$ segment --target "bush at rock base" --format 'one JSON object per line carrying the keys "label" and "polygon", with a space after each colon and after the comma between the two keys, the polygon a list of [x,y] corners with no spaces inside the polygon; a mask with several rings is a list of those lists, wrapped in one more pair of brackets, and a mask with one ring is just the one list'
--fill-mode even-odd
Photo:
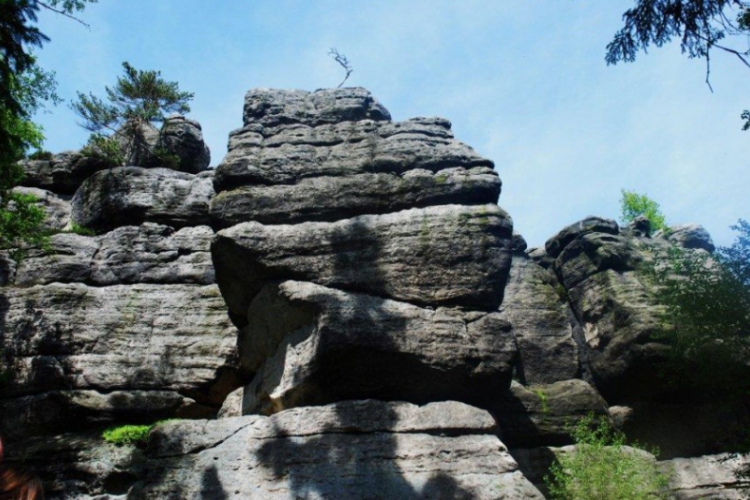
{"label": "bush at rock base", "polygon": [[603,418],[597,419],[592,414],[580,421],[572,431],[576,446],[575,451],[559,455],[556,462],[550,469],[550,474],[544,479],[549,491],[549,498],[553,500],[623,500],[668,499],[672,497],[667,490],[669,478],[658,471],[654,458],[637,447],[626,447],[624,435],[612,429]]}

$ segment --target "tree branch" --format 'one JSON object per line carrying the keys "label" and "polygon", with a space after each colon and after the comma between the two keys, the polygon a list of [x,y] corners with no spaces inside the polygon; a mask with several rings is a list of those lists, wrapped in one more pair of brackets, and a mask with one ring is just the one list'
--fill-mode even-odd
{"label": "tree branch", "polygon": [[38,4],[46,9],[69,18],[73,20],[78,22],[90,30],[90,25],[85,22],[79,18],[72,15],[62,10],[56,9],[49,5],[43,2],[39,1]]}
{"label": "tree branch", "polygon": [[331,48],[328,54],[334,57],[335,61],[341,65],[345,69],[346,73],[345,77],[341,83],[339,84],[337,88],[340,88],[345,82],[353,71],[353,69],[350,64],[346,56],[338,52],[336,48]]}

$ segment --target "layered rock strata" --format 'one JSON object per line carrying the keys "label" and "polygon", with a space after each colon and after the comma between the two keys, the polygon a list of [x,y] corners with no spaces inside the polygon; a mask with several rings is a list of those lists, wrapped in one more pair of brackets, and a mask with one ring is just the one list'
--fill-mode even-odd
{"label": "layered rock strata", "polygon": [[245,413],[273,413],[287,408],[369,397],[420,403],[448,399],[487,404],[498,393],[508,388],[517,352],[510,326],[496,312],[511,265],[512,220],[496,203],[501,184],[490,162],[453,138],[447,120],[421,118],[393,124],[387,111],[363,88],[307,92],[258,89],[247,93],[243,128],[230,134],[229,152],[217,169],[210,212],[215,226],[222,227],[211,246],[218,281],[234,322],[243,329],[238,346],[243,370],[255,378],[244,390],[242,407]]}
{"label": "layered rock strata", "polygon": [[[50,237],[48,248],[26,250],[20,262],[3,256],[3,286],[0,290],[0,375],[0,427],[3,437],[11,442],[39,434],[77,431],[116,422],[149,422],[168,417],[206,417],[215,414],[228,392],[238,386],[236,367],[236,329],[229,320],[216,281],[209,250],[213,232],[208,225],[208,203],[213,190],[210,174],[197,176],[161,168],[143,169],[138,167],[88,168],[94,161],[73,153],[54,156],[50,162],[25,162],[28,183],[42,187],[17,188],[23,193],[36,196],[47,213],[48,229],[62,231]],[[91,236],[93,228],[103,234]]]}

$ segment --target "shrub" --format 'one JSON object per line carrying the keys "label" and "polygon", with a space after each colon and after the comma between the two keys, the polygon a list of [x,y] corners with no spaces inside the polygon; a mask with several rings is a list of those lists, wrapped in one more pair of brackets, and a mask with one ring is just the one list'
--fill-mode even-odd
{"label": "shrub", "polygon": [[29,161],[30,160],[43,160],[48,161],[53,159],[53,155],[51,152],[44,150],[38,150],[28,156]]}
{"label": "shrub", "polygon": [[550,469],[550,474],[544,479],[549,491],[549,498],[556,500],[639,500],[667,499],[672,497],[668,490],[668,478],[657,470],[656,462],[636,447],[626,448],[624,434],[612,429],[604,418],[596,418],[591,414],[579,422],[572,430],[572,435],[576,444],[576,451],[560,455],[557,462]]}
{"label": "shrub", "polygon": [[659,208],[659,204],[645,195],[640,195],[633,191],[629,191],[622,189],[622,196],[620,201],[621,205],[621,222],[628,223],[640,216],[645,216],[650,222],[652,231],[667,229],[665,217]]}
{"label": "shrub", "polygon": [[124,425],[117,427],[109,428],[103,432],[102,436],[105,441],[118,445],[125,445],[146,444],[148,441],[150,431],[154,425]]}

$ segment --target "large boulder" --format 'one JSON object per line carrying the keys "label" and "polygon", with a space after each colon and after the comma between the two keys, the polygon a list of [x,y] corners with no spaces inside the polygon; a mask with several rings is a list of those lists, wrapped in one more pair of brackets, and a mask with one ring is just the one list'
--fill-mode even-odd
{"label": "large boulder", "polygon": [[177,114],[168,117],[160,129],[156,146],[163,154],[172,155],[177,159],[177,164],[171,166],[177,170],[193,174],[197,174],[207,169],[210,163],[210,151],[203,138],[201,125],[196,121]]}
{"label": "large boulder", "polygon": [[690,458],[678,458],[658,463],[660,469],[671,478],[670,485],[674,497],[678,500],[694,500],[708,498],[718,500],[742,500],[747,498],[747,491],[750,486],[750,480],[741,474],[750,468],[750,457],[733,454],[721,454]]}
{"label": "large boulder", "polygon": [[207,174],[194,175],[163,168],[119,167],[99,172],[85,181],[77,191],[72,202],[72,220],[81,226],[100,232],[105,232],[120,226],[137,225],[147,222],[153,222],[178,227],[205,225],[209,222],[209,202],[214,193],[211,176]]}
{"label": "large boulder", "polygon": [[386,400],[405,400],[417,403],[454,399],[487,406],[509,385],[516,356],[516,345],[508,323],[501,320],[497,313],[473,313],[444,308],[424,309],[405,303],[366,295],[352,294],[308,283],[287,281],[279,285],[267,286],[256,296],[248,311],[249,324],[244,328],[239,340],[240,362],[243,369],[259,372],[244,391],[243,413],[273,413],[292,407],[327,403],[350,399],[376,398]]}
{"label": "large boulder", "polygon": [[496,205],[465,206],[448,205],[379,215],[367,215],[332,223],[312,222],[293,225],[266,226],[258,223],[242,223],[219,232],[211,248],[219,285],[235,320],[241,323],[253,298],[267,281],[293,279],[424,305],[462,305],[476,309],[493,310],[502,302],[502,292],[510,266],[512,227],[511,218]]}
{"label": "large boulder", "polygon": [[518,472],[517,465],[494,433],[494,420],[485,412],[453,402],[437,403],[421,407],[406,404],[371,401],[349,401],[328,406],[293,409],[268,417],[251,416],[204,422],[175,422],[159,426],[152,433],[145,479],[134,486],[131,495],[140,499],[189,498],[223,498],[233,494],[239,498],[278,499],[309,497],[349,500],[378,497],[407,500],[458,498],[487,499],[506,498],[543,499],[540,493]]}
{"label": "large boulder", "polygon": [[715,246],[709,233],[701,226],[697,224],[684,224],[675,226],[669,228],[665,235],[668,240],[684,248],[691,249],[703,249],[710,253],[715,250]]}
{"label": "large boulder", "polygon": [[571,429],[583,418],[592,415],[608,417],[608,405],[591,385],[579,378],[545,385],[524,386],[516,382],[493,404],[493,413],[498,421],[503,441],[512,448],[527,448],[541,446],[559,446],[573,443]]}
{"label": "large boulder", "polygon": [[87,178],[98,171],[109,168],[107,162],[97,158],[87,157],[78,152],[72,151],[66,151],[55,155],[49,160],[25,160],[21,163],[25,176],[21,182],[21,186],[39,188],[59,194],[72,195]]}

